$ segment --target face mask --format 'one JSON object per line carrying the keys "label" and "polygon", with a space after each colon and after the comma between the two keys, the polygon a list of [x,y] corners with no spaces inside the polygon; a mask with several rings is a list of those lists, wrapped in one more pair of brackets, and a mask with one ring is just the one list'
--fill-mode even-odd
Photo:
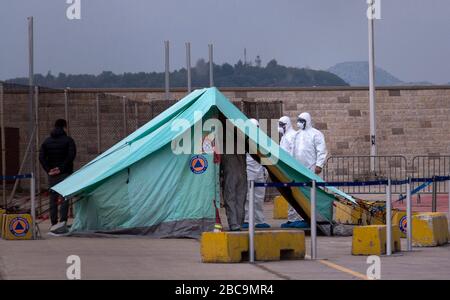
{"label": "face mask", "polygon": [[304,130],[306,127],[306,120],[301,118],[298,118],[297,123],[297,125],[300,130]]}
{"label": "face mask", "polygon": [[280,134],[284,134],[285,133],[286,123],[280,122],[279,123],[278,130]]}

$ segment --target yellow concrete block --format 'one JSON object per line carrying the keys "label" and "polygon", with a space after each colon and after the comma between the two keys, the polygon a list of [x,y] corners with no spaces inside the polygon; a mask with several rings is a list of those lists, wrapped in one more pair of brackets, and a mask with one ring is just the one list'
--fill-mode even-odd
{"label": "yellow concrete block", "polygon": [[268,261],[284,259],[303,259],[305,255],[305,235],[303,230],[271,230],[269,231],[260,231],[255,233],[255,259],[261,261]]}
{"label": "yellow concrete block", "polygon": [[32,239],[32,219],[30,214],[3,214],[3,227],[2,238],[6,240],[27,240]]}
{"label": "yellow concrete block", "polygon": [[288,217],[288,203],[284,198],[283,196],[278,196],[274,199],[273,218],[276,219],[287,219]]}
{"label": "yellow concrete block", "polygon": [[412,238],[413,246],[420,247],[426,247],[443,245],[448,243],[448,238],[449,234],[448,229],[448,221],[445,213],[441,213],[437,212],[433,213],[429,212],[430,213],[419,213],[412,217]]}
{"label": "yellow concrete block", "polygon": [[340,224],[348,224],[357,225],[362,223],[362,212],[361,207],[335,201],[334,204],[334,221]]}
{"label": "yellow concrete block", "polygon": [[[264,261],[287,259],[303,259],[305,255],[305,236],[303,231],[299,230],[269,230],[265,231],[255,231],[255,260]],[[249,245],[248,238],[248,232],[203,232],[201,240],[201,251],[202,261],[206,263],[234,263],[242,261],[244,257],[248,257]]]}
{"label": "yellow concrete block", "polygon": [[[397,226],[399,228],[400,232],[400,237],[402,238],[406,238],[407,228],[407,221],[406,212],[404,211],[395,211],[394,213],[393,211],[392,224]],[[413,212],[412,214],[413,216],[417,214],[417,212]]]}
{"label": "yellow concrete block", "polygon": [[203,262],[218,262],[227,263],[240,262],[244,253],[248,251],[248,236],[240,232],[203,232],[201,239],[201,254]]}
{"label": "yellow concrete block", "polygon": [[[369,225],[367,226],[361,226],[355,227],[353,231],[352,248],[352,255],[379,255],[386,254],[386,225]],[[401,251],[400,233],[397,226],[393,225],[392,228],[392,252]]]}

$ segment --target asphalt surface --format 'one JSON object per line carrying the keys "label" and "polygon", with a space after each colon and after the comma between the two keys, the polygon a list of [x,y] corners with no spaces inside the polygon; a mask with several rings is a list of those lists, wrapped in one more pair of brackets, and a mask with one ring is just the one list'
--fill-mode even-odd
{"label": "asphalt surface", "polygon": [[[199,241],[191,239],[151,239],[138,237],[126,238],[101,238],[55,237],[47,236],[48,222],[40,224],[43,239],[31,241],[12,241],[0,240],[0,279],[67,279],[66,272],[70,265],[66,261],[69,255],[79,255],[81,262],[81,279],[210,279],[214,280],[237,279],[340,279],[365,279],[368,266],[365,256],[351,256],[351,237],[318,237],[318,260],[311,261],[308,257],[304,260],[294,261],[260,262],[254,265],[245,262],[234,264],[206,264],[201,262]],[[389,257],[381,256],[381,279],[450,279],[450,244],[444,246],[431,248],[414,248],[414,252],[401,252]],[[278,227],[284,220],[274,220],[270,218],[273,205],[267,204],[265,208],[268,222]],[[309,237],[307,237],[307,256],[309,253]],[[403,249],[407,248],[403,239]]]}

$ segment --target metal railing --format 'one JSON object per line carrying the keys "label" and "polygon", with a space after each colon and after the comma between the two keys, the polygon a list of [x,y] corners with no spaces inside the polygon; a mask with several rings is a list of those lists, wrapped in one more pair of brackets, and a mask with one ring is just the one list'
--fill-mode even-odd
{"label": "metal railing", "polygon": [[[399,155],[394,156],[332,156],[328,158],[323,170],[323,177],[326,182],[358,182],[378,180],[388,180],[386,179],[397,180],[406,178],[408,169],[406,157]],[[370,185],[368,186],[343,186],[342,190],[347,193],[354,194],[386,194],[386,186],[382,185],[374,186]],[[392,193],[405,193],[405,186],[392,186]]]}
{"label": "metal railing", "polygon": [[[416,156],[412,159],[411,168],[411,177],[417,177],[424,178],[422,177],[432,178],[436,176],[447,176],[450,172],[450,155],[438,156],[433,156]],[[425,193],[432,194],[434,193],[439,194],[448,193],[448,185],[443,182],[432,181],[432,183],[422,189],[421,188],[421,193]],[[419,185],[419,183],[414,183],[412,188],[417,188]]]}

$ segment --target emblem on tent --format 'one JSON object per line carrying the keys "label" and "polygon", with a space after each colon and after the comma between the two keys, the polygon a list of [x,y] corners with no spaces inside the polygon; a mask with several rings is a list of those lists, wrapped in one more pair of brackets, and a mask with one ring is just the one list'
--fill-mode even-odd
{"label": "emblem on tent", "polygon": [[403,216],[400,220],[399,223],[399,227],[401,232],[405,234],[407,233],[407,216]]}
{"label": "emblem on tent", "polygon": [[9,229],[12,234],[17,237],[21,237],[26,235],[29,230],[30,226],[28,220],[24,218],[20,217],[15,217],[9,224]]}
{"label": "emblem on tent", "polygon": [[208,163],[206,158],[202,155],[196,155],[192,157],[190,161],[190,167],[191,171],[195,174],[201,174],[205,172],[208,166]]}

